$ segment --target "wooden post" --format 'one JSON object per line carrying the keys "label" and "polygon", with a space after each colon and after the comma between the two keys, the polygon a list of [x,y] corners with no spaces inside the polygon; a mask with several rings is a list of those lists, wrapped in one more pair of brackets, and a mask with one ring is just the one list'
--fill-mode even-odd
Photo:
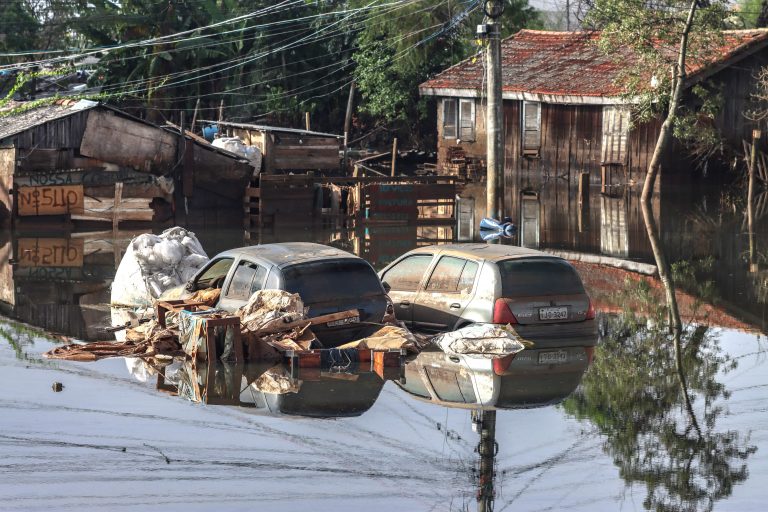
{"label": "wooden post", "polygon": [[358,165],[356,164],[354,164],[353,175],[353,177],[359,177],[360,170]]}
{"label": "wooden post", "polygon": [[[345,117],[344,130],[345,135],[351,132],[351,120],[354,102],[354,97],[356,86],[355,82],[353,81],[350,86],[349,94]],[[345,139],[345,148],[347,144],[346,136]]]}
{"label": "wooden post", "polygon": [[578,189],[578,200],[580,204],[588,203],[589,199],[589,178],[590,174],[587,172],[582,172],[579,174]]}
{"label": "wooden post", "polygon": [[117,234],[119,227],[120,216],[119,214],[120,206],[122,198],[123,184],[122,182],[115,183],[114,201],[112,225],[113,233],[113,239],[117,239]]}
{"label": "wooden post", "polygon": [[199,109],[200,101],[199,97],[196,102],[195,107],[193,114],[193,116],[189,130],[190,132],[195,133],[195,127]]}
{"label": "wooden post", "polygon": [[[219,123],[221,123],[223,120],[224,100],[223,97],[220,101],[219,109],[218,122]],[[221,130],[221,127],[219,127],[219,130]]]}
{"label": "wooden post", "polygon": [[755,260],[755,244],[754,221],[754,198],[755,176],[757,164],[757,146],[761,136],[761,130],[753,130],[752,135],[752,143],[749,163],[748,168],[749,173],[747,210],[748,224],[749,252],[749,273],[756,273],[758,270],[758,266]]}
{"label": "wooden post", "polygon": [[607,168],[605,165],[601,166],[601,193],[604,194],[607,192]]}
{"label": "wooden post", "polygon": [[397,151],[398,139],[395,137],[393,140],[392,152],[391,161],[391,177],[395,177],[396,175],[396,165]]}
{"label": "wooden post", "polygon": [[305,127],[306,131],[310,131],[310,114],[309,112],[305,112]]}

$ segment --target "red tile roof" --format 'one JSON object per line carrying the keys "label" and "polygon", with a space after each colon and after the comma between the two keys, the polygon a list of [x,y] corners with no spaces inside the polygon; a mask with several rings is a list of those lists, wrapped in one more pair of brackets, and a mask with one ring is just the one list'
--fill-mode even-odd
{"label": "red tile roof", "polygon": [[[623,66],[601,52],[595,44],[601,35],[597,32],[562,32],[522,30],[502,41],[502,80],[504,92],[565,96],[619,96],[623,91],[615,82]],[[724,31],[723,44],[714,49],[712,57],[701,63],[694,63],[688,67],[689,75],[697,74],[729,59],[761,47],[768,39],[768,29]],[[454,65],[421,85],[420,89],[423,94],[441,95],[440,89],[480,89],[483,85],[483,58],[479,55]],[[628,51],[625,60],[633,58]]]}

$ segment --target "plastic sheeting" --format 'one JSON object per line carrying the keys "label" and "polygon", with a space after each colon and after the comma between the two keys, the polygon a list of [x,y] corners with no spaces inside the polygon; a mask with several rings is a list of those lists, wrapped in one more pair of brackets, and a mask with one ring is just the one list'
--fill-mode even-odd
{"label": "plastic sheeting", "polygon": [[166,229],[161,235],[143,234],[133,239],[121,261],[112,284],[111,304],[133,307],[151,307],[154,299],[158,298],[166,290],[187,282],[210,259],[193,233],[179,227]]}
{"label": "plastic sheeting", "polygon": [[431,338],[431,342],[438,346],[446,353],[493,359],[502,357],[520,352],[525,348],[525,342],[511,327],[494,324],[474,324],[451,332],[441,334]]}
{"label": "plastic sheeting", "polygon": [[256,175],[260,172],[262,160],[262,154],[258,147],[246,145],[239,137],[220,137],[213,140],[212,145],[219,148],[223,149],[241,156],[245,158],[249,161],[250,165],[254,167]]}

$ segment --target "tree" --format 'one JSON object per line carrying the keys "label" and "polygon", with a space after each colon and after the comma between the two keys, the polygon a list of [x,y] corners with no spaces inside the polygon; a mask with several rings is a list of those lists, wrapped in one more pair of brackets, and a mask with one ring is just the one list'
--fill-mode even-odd
{"label": "tree", "polygon": [[[478,47],[475,43],[475,28],[482,20],[482,9],[471,10],[467,3],[455,0],[438,3],[421,0],[398,12],[397,16],[372,15],[358,38],[358,49],[354,55],[356,66],[354,76],[362,97],[361,111],[386,126],[403,129],[414,135],[433,130],[434,126],[421,126],[426,119],[426,103],[419,98],[418,85],[433,75],[478,52]],[[542,26],[537,11],[529,6],[526,0],[507,0],[502,21],[504,37],[525,27],[534,28]]]}
{"label": "tree", "polygon": [[[27,50],[36,44],[40,31],[40,23],[36,18],[34,12],[25,0],[6,0],[0,3],[0,52],[9,53]],[[0,64],[9,64],[19,61],[11,57],[0,57]]]}
{"label": "tree", "polygon": [[721,0],[665,0],[650,2],[643,0],[595,0],[590,6],[585,21],[587,25],[601,31],[599,45],[607,53],[616,56],[628,69],[619,77],[627,97],[639,102],[634,110],[641,120],[660,115],[664,119],[643,187],[643,200],[650,200],[662,157],[668,149],[673,136],[682,134],[682,100],[687,87],[687,69],[691,63],[702,62],[712,57],[722,41],[722,32],[729,12],[727,4]]}

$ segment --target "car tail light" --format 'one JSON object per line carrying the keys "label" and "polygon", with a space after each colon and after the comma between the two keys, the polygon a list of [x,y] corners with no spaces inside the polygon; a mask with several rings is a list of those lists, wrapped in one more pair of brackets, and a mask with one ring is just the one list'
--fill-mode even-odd
{"label": "car tail light", "polygon": [[493,360],[493,370],[495,374],[500,376],[505,373],[516,356],[516,354],[512,354],[507,356]]}
{"label": "car tail light", "polygon": [[590,346],[588,347],[584,347],[585,352],[587,357],[588,365],[588,367],[592,363],[594,356],[594,351],[595,347],[594,346]]}
{"label": "car tail light", "polygon": [[590,320],[595,318],[595,310],[592,304],[591,300],[589,300],[589,305],[586,313],[585,320]]}
{"label": "car tail light", "polygon": [[518,322],[516,318],[510,308],[505,299],[497,299],[495,302],[493,316],[493,323],[500,324],[517,324]]}

